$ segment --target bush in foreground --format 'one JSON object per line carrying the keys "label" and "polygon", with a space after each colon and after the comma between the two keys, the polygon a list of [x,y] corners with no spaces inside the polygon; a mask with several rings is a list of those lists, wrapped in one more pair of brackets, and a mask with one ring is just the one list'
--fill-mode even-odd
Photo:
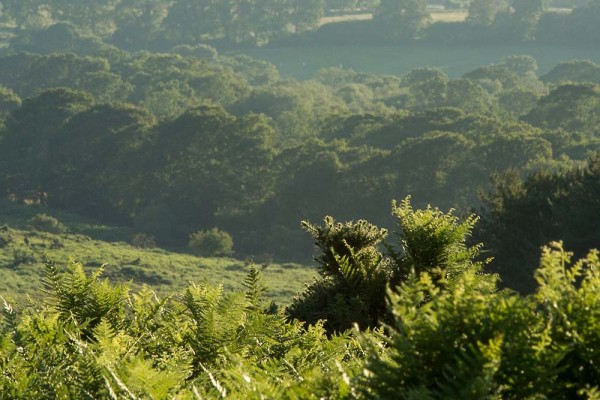
{"label": "bush in foreground", "polygon": [[494,277],[481,271],[486,263],[478,261],[482,245],[468,247],[467,241],[477,220],[474,215],[461,222],[452,212],[445,213],[436,208],[428,207],[423,210],[414,210],[408,197],[398,204],[393,203],[392,212],[397,222],[397,231],[393,234],[394,241],[386,243],[387,231],[365,221],[337,223],[330,217],[326,217],[324,226],[315,226],[307,222],[303,223],[304,227],[313,238],[316,246],[322,252],[314,259],[318,264],[321,277],[308,286],[304,292],[295,298],[287,311],[290,316],[312,324],[320,320],[326,321],[324,326],[329,333],[345,331],[357,323],[360,328],[375,328],[389,321],[391,314],[386,301],[386,287],[394,291],[407,281],[411,274],[428,273],[437,287],[446,287],[468,270],[477,274],[477,284],[480,290],[493,292],[495,288]]}
{"label": "bush in foreground", "polygon": [[[101,279],[102,269],[88,276],[80,264],[70,262],[65,269],[49,263],[44,269],[42,302],[17,312],[6,300],[0,320],[0,392],[4,398],[17,399],[91,398],[122,399],[147,398],[324,399],[600,399],[600,261],[597,250],[575,264],[559,242],[544,249],[540,268],[534,274],[539,288],[530,297],[495,289],[494,276],[484,275],[473,258],[478,249],[465,247],[458,234],[468,232],[474,219],[460,223],[456,218],[432,208],[414,211],[406,201],[394,213],[403,221],[400,247],[393,251],[391,259],[404,266],[394,289],[385,291],[388,316],[384,329],[352,329],[337,333],[326,333],[323,320],[307,324],[292,319],[265,304],[260,274],[254,267],[243,282],[246,290],[226,293],[222,286],[191,285],[181,293],[162,300],[147,288],[133,294],[125,283],[115,285]],[[369,249],[369,243],[340,238],[353,232],[379,243],[382,231],[367,223],[334,224],[332,220],[325,228],[312,227],[313,236],[331,244],[320,259],[350,281],[367,277],[356,263],[363,258],[354,249]]]}
{"label": "bush in foreground", "polygon": [[571,254],[564,251],[560,242],[544,249],[540,268],[535,272],[539,287],[534,295],[526,297],[504,292],[484,293],[478,288],[476,275],[469,271],[462,275],[444,290],[437,288],[429,274],[413,275],[398,293],[390,293],[390,303],[396,320],[389,327],[388,349],[385,357],[372,357],[367,363],[367,371],[360,386],[365,398],[380,399],[600,399],[600,367],[597,361],[600,357],[600,282],[598,253],[594,251],[586,258],[574,264],[570,262]]}

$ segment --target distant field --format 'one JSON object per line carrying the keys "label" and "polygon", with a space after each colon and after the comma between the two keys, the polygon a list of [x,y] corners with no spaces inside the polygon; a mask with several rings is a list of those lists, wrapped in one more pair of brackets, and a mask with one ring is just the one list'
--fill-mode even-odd
{"label": "distant field", "polygon": [[[444,11],[443,9],[430,12],[433,22],[462,22],[466,20],[468,13],[466,10],[456,10]],[[360,14],[354,14],[331,16],[325,17],[321,19],[321,25],[333,23],[362,20],[369,20],[373,18],[373,13],[362,13]],[[568,14],[573,10],[570,8],[562,8],[550,7],[548,11],[553,13]]]}
{"label": "distant field", "polygon": [[[465,20],[468,14],[466,11],[443,11],[439,12],[432,12],[431,15],[433,22],[461,22]],[[336,23],[352,21],[371,20],[374,16],[370,13],[364,13],[362,14],[355,14],[335,16],[331,16],[325,17],[321,19],[321,25],[332,23]]]}
{"label": "distant field", "polygon": [[529,44],[486,47],[464,46],[457,47],[426,45],[414,45],[371,47],[348,46],[338,47],[316,47],[268,48],[246,49],[243,53],[255,58],[264,60],[275,64],[282,75],[302,80],[311,78],[319,69],[330,67],[350,68],[362,72],[402,75],[414,68],[426,66],[440,68],[452,77],[458,77],[477,67],[493,63],[508,55],[529,54],[536,58],[540,67],[539,74],[545,74],[559,62],[577,59],[588,59],[600,63],[600,48],[557,46],[538,46]]}
{"label": "distant field", "polygon": [[431,15],[433,22],[461,22],[465,21],[468,15],[467,11],[446,11],[444,12],[435,12],[431,13]]}
{"label": "distant field", "polygon": [[[190,282],[222,284],[228,289],[242,289],[242,282],[249,270],[249,266],[243,261],[231,258],[202,258],[187,254],[169,252],[161,249],[142,250],[123,242],[108,243],[80,233],[85,231],[94,236],[124,236],[126,231],[115,228],[98,226],[65,214],[59,214],[60,219],[68,226],[70,233],[58,235],[42,232],[27,230],[26,222],[30,216],[47,211],[34,207],[15,206],[2,201],[0,205],[0,296],[9,297],[23,301],[27,294],[35,293],[39,287],[43,261],[45,257],[60,264],[66,264],[70,257],[84,264],[89,272],[95,270],[102,264],[106,264],[105,275],[114,281],[131,281],[134,290],[146,284],[162,296],[181,290]],[[265,295],[279,304],[288,304],[293,296],[303,289],[305,283],[310,282],[316,274],[314,268],[297,264],[261,264],[264,280],[269,289]],[[28,257],[32,259],[19,264],[15,260]]]}
{"label": "distant field", "polygon": [[336,23],[352,21],[371,20],[374,16],[370,13],[365,13],[361,14],[355,14],[347,15],[331,16],[323,17],[320,22],[320,25],[324,25],[332,23]]}

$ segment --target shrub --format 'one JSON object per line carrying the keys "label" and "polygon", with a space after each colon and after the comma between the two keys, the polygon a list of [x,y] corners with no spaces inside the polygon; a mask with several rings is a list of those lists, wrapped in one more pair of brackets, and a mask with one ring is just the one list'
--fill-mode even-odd
{"label": "shrub", "polygon": [[4,248],[8,246],[12,241],[12,239],[10,235],[4,234],[0,234],[0,248]]}
{"label": "shrub", "polygon": [[597,326],[600,319],[600,277],[597,272],[600,265],[597,251],[593,251],[584,259],[571,264],[572,253],[565,252],[561,243],[553,243],[544,249],[540,267],[535,274],[538,287],[534,295],[522,297],[512,292],[482,292],[477,274],[472,269],[457,277],[451,285],[441,290],[435,286],[429,272],[413,273],[397,293],[390,292],[390,303],[395,321],[387,326],[390,336],[385,356],[369,358],[363,395],[368,399],[598,399],[598,360],[600,356],[600,331]]}
{"label": "shrub", "polygon": [[[478,261],[482,245],[468,246],[466,242],[478,218],[471,216],[462,221],[451,212],[445,213],[436,208],[428,207],[423,210],[414,210],[408,197],[399,203],[394,202],[392,211],[397,221],[397,230],[394,234],[395,243],[385,243],[387,231],[365,221],[337,223],[330,217],[325,217],[325,226],[314,226],[306,222],[302,224],[322,253],[314,259],[319,264],[321,277],[308,286],[303,293],[295,297],[287,310],[288,316],[312,324],[325,319],[324,327],[329,333],[342,332],[357,324],[361,329],[378,327],[382,323],[387,324],[392,314],[386,301],[386,287],[396,290],[415,273],[428,273],[436,287],[442,288],[452,284],[459,277],[468,271],[477,276],[477,289],[484,291],[494,292],[496,278],[481,272],[488,260]],[[379,252],[382,245],[388,249],[386,253]]]}
{"label": "shrub", "polygon": [[202,256],[218,256],[229,255],[232,253],[233,245],[233,240],[230,234],[215,227],[210,230],[199,231],[190,235],[188,246],[194,254]]}
{"label": "shrub", "polygon": [[64,246],[63,242],[55,238],[51,240],[50,249],[60,249],[64,248]]}
{"label": "shrub", "polygon": [[42,291],[24,312],[17,310],[0,296],[0,398],[19,399],[86,398],[206,398],[266,399],[306,398],[351,399],[350,379],[360,368],[365,355],[356,336],[351,334],[327,338],[320,324],[306,329],[297,321],[287,321],[271,308],[265,310],[264,286],[258,270],[252,269],[243,283],[245,290],[233,292],[209,284],[191,285],[177,296],[161,299],[146,286],[133,295],[127,283],[114,285],[102,278],[102,268],[88,275],[81,264],[70,261],[66,266],[47,263],[42,270]]}
{"label": "shrub", "polygon": [[13,265],[18,266],[24,264],[32,264],[36,262],[36,258],[34,253],[30,250],[20,248],[13,251]]}
{"label": "shrub", "polygon": [[318,264],[321,277],[308,286],[303,293],[295,297],[286,311],[291,318],[300,320],[308,324],[316,324],[320,320],[325,320],[324,327],[328,333],[342,332],[352,327],[355,322],[362,328],[375,327],[386,315],[385,289],[392,275],[392,267],[387,259],[380,253],[379,248],[387,235],[387,230],[378,227],[364,220],[342,223],[337,222],[331,217],[325,217],[323,226],[317,226],[303,221],[303,228],[313,237],[315,245],[322,251],[315,259]]}
{"label": "shrub", "polygon": [[155,238],[152,236],[147,234],[141,233],[136,233],[131,239],[131,244],[135,247],[141,248],[144,249],[148,249],[155,248],[156,246]]}
{"label": "shrub", "polygon": [[35,230],[57,234],[66,232],[66,228],[57,218],[50,216],[46,214],[37,214],[28,221],[30,227]]}

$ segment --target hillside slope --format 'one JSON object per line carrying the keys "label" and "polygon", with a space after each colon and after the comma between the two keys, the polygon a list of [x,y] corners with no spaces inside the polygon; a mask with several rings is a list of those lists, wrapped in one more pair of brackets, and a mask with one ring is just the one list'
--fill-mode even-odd
{"label": "hillside slope", "polygon": [[[39,289],[41,268],[45,259],[62,264],[72,261],[79,261],[88,269],[92,270],[104,265],[104,275],[112,281],[131,281],[134,290],[146,284],[163,296],[179,290],[190,282],[207,282],[224,285],[226,289],[239,289],[249,269],[249,262],[232,258],[204,258],[182,253],[172,252],[162,249],[144,249],[135,247],[125,242],[132,234],[131,229],[96,225],[92,221],[34,206],[21,206],[6,202],[0,202],[0,295],[20,300]],[[297,264],[262,263],[262,272],[269,289],[267,295],[280,304],[285,304],[315,276],[315,269]],[[52,214],[67,226],[67,233],[57,234],[33,230],[28,227],[28,219],[39,213]]]}

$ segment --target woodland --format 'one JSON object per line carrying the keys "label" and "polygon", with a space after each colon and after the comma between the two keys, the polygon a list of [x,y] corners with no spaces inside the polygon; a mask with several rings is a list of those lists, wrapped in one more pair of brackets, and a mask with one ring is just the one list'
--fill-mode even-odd
{"label": "woodland", "polygon": [[[0,0],[0,281],[0,399],[600,399],[600,257],[600,146],[600,64],[584,59],[563,59],[541,74],[536,57],[517,52],[454,78],[442,69],[424,65],[407,72],[387,75],[335,66],[324,68],[305,81],[289,77],[271,63],[242,54],[245,49],[318,46],[431,45],[457,46],[510,44],[596,46],[600,37],[600,1],[384,0]],[[464,13],[462,21],[433,21],[451,13]]]}

